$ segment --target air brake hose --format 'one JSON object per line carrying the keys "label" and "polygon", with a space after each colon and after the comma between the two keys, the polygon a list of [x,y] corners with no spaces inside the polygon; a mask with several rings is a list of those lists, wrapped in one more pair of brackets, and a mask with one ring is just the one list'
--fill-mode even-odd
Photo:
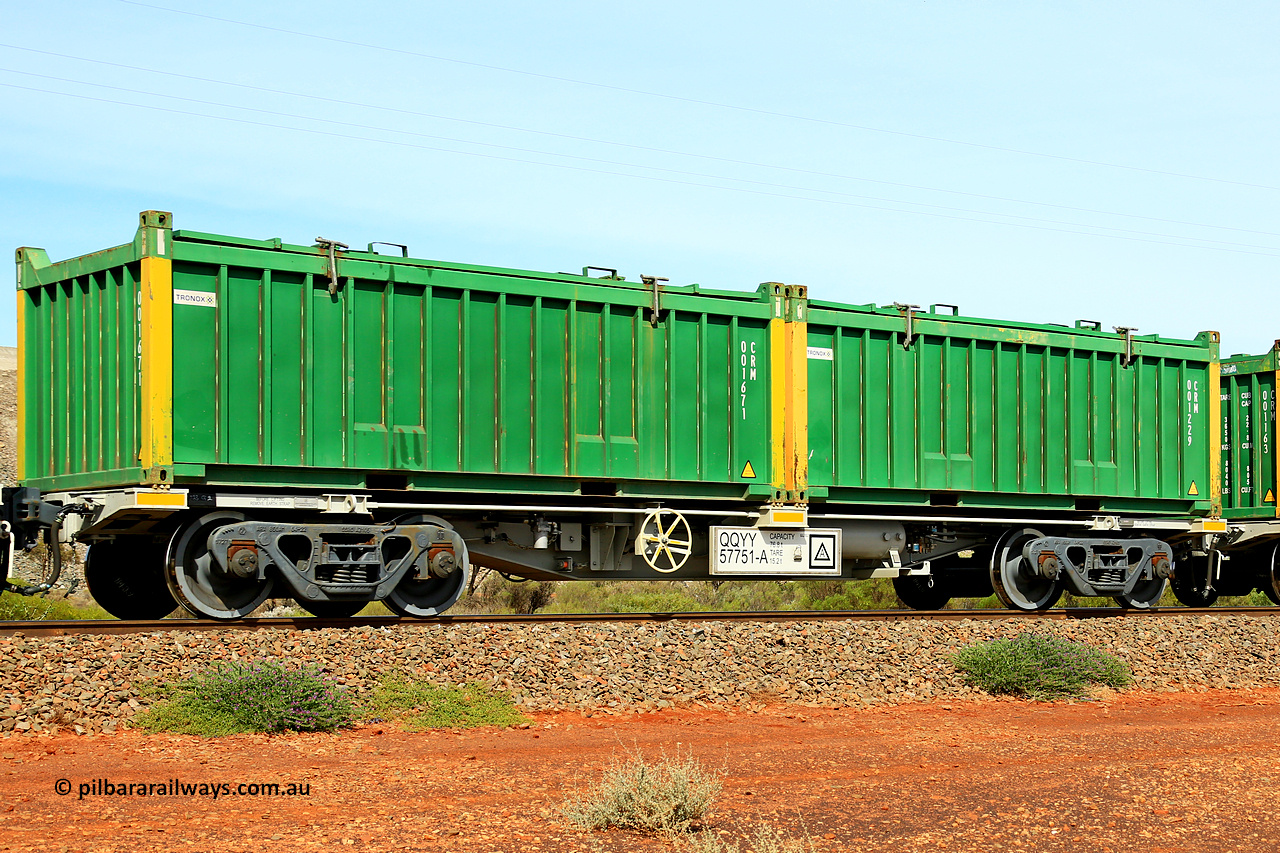
{"label": "air brake hose", "polygon": [[5,580],[2,589],[26,596],[30,596],[46,592],[53,588],[59,579],[62,568],[62,557],[58,537],[61,527],[61,516],[44,529],[45,543],[49,553],[52,566],[52,570],[49,579],[39,584],[29,585],[16,584]]}

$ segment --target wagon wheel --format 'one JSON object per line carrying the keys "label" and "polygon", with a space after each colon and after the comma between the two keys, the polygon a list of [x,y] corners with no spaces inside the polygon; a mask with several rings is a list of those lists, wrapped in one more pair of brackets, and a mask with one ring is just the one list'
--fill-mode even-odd
{"label": "wagon wheel", "polygon": [[[461,554],[456,556],[456,568],[444,577],[429,573],[424,576],[417,576],[411,573],[404,577],[382,602],[392,612],[404,617],[426,618],[440,615],[455,603],[467,587],[471,572],[465,546]],[[395,521],[397,525],[420,524],[432,524],[451,530],[451,525],[436,516],[418,515],[399,518]]]}
{"label": "wagon wheel", "polygon": [[1280,545],[1278,545],[1269,553],[1268,568],[1268,574],[1261,586],[1264,593],[1274,604],[1280,605],[1280,568],[1277,564],[1280,559]]}
{"label": "wagon wheel", "polygon": [[903,603],[913,610],[938,610],[943,608],[951,598],[950,592],[944,590],[941,578],[932,576],[905,575],[894,578],[892,582],[895,592]]}
{"label": "wagon wheel", "polygon": [[393,612],[400,616],[421,618],[437,616],[443,613],[457,601],[466,586],[469,575],[469,565],[464,562],[448,576],[443,578],[432,576],[421,578],[408,576],[397,585],[382,602]]}
{"label": "wagon wheel", "polygon": [[[1189,607],[1203,608],[1212,606],[1219,597],[1219,591],[1209,586],[1208,571],[1208,556],[1204,557],[1188,557],[1182,560],[1175,567],[1171,583],[1173,592],[1178,601]],[[1266,586],[1270,586],[1269,578]]]}
{"label": "wagon wheel", "polygon": [[179,607],[168,587],[165,574],[166,542],[134,537],[91,543],[85,557],[84,576],[90,592],[96,603],[113,616],[123,620],[151,620],[163,618]]}
{"label": "wagon wheel", "polygon": [[1123,608],[1132,609],[1149,609],[1158,604],[1163,595],[1168,583],[1167,579],[1157,577],[1139,582],[1130,594],[1121,594],[1114,596],[1115,601]]}
{"label": "wagon wheel", "polygon": [[1164,554],[1157,554],[1151,561],[1152,576],[1148,578],[1140,578],[1131,592],[1114,596],[1115,601],[1123,608],[1132,609],[1150,609],[1158,604],[1167,587],[1171,568],[1169,557]]}
{"label": "wagon wheel", "polygon": [[642,557],[650,568],[662,573],[674,573],[685,565],[692,551],[692,537],[689,524],[680,512],[668,509],[657,509],[649,512],[643,520],[635,544],[635,553]]}
{"label": "wagon wheel", "polygon": [[246,577],[223,569],[213,557],[209,547],[214,531],[246,519],[242,513],[225,511],[210,512],[179,528],[171,538],[168,554],[167,578],[169,589],[177,601],[199,617],[220,620],[232,620],[246,617],[270,598],[276,579],[270,571],[260,580],[255,572]]}
{"label": "wagon wheel", "polygon": [[1028,543],[1043,536],[1040,531],[1028,528],[1007,531],[998,541],[993,552],[990,565],[990,574],[994,591],[1000,600],[1009,608],[1026,611],[1036,611],[1050,609],[1061,597],[1064,587],[1060,577],[1045,578],[1023,554],[1023,547]]}

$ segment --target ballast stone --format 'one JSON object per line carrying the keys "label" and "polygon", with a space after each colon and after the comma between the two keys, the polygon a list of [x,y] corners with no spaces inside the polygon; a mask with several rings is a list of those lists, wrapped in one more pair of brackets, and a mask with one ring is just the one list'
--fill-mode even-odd
{"label": "ballast stone", "polygon": [[398,670],[410,678],[445,687],[477,682],[506,693],[529,710],[567,709],[616,714],[686,705],[757,709],[775,702],[817,707],[862,706],[976,696],[950,663],[955,651],[973,643],[1032,631],[1086,643],[1121,657],[1131,667],[1137,688],[1158,691],[1280,685],[1280,663],[1270,646],[1280,615],[1271,616],[1199,616],[1030,623],[1016,619],[993,621],[808,622],[789,625],[713,621],[667,625],[423,625],[279,632],[216,631],[36,638],[0,637],[0,732],[112,731],[149,704],[155,684],[180,680],[217,663],[268,659],[316,666],[358,696],[369,695],[381,673]]}

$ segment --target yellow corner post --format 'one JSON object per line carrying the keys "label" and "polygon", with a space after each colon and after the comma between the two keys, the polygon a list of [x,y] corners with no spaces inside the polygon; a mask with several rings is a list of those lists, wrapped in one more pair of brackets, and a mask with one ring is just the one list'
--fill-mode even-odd
{"label": "yellow corner post", "polygon": [[769,325],[770,365],[770,421],[771,483],[775,493],[787,491],[785,455],[786,414],[788,406],[787,391],[788,363],[786,295],[784,286],[780,283],[770,282],[772,312]]}
{"label": "yellow corner post", "polygon": [[19,484],[26,479],[26,442],[25,438],[28,427],[26,420],[27,409],[26,402],[26,316],[29,297],[20,285],[16,293],[17,359],[17,436],[16,459],[16,477]]}
{"label": "yellow corner post", "polygon": [[153,484],[170,483],[173,458],[173,292],[171,246],[171,215],[165,211],[144,211],[142,215],[138,238],[142,252],[140,282],[140,344],[141,446],[139,456],[145,482]]}
{"label": "yellow corner post", "polygon": [[[1272,394],[1272,410],[1270,418],[1264,420],[1264,429],[1273,430],[1273,442],[1275,439],[1274,432],[1276,425],[1280,423],[1276,416],[1280,403],[1277,399],[1277,394],[1280,394],[1280,369],[1276,369],[1274,376],[1274,382]],[[1274,504],[1276,517],[1280,519],[1280,455],[1273,444],[1272,451],[1275,462],[1275,474],[1276,492]],[[1280,352],[1280,341],[1276,341],[1274,352]],[[1215,470],[1219,470],[1218,465],[1214,465]]]}
{"label": "yellow corner post", "polygon": [[1217,358],[1209,365],[1209,438],[1210,464],[1209,487],[1210,513],[1214,516],[1220,516],[1222,511],[1222,472],[1221,467],[1222,443],[1221,365]]}
{"label": "yellow corner post", "polygon": [[787,332],[788,368],[784,452],[787,470],[787,488],[792,494],[790,499],[803,502],[803,494],[807,491],[808,451],[807,437],[808,415],[808,376],[807,289],[803,286],[791,286],[787,288],[788,313]]}

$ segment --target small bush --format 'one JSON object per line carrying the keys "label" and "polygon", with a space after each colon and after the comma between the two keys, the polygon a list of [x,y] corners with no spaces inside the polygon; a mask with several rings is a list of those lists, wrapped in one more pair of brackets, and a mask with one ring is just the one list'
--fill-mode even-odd
{"label": "small bush", "polygon": [[605,582],[569,583],[560,585],[555,598],[543,611],[549,613],[576,613],[593,612],[616,613],[657,612],[690,612],[706,609],[695,597],[683,582],[624,581],[620,582]]}
{"label": "small bush", "polygon": [[[806,838],[802,840],[785,837],[777,830],[770,827],[759,827],[750,839],[745,853],[816,853],[817,849],[811,839]],[[697,834],[687,837],[687,847],[690,853],[744,853],[740,843],[712,835]]]}
{"label": "small bush", "polygon": [[1241,606],[1271,606],[1273,603],[1262,590],[1256,589],[1244,597],[1244,602]]}
{"label": "small bush", "polygon": [[841,580],[809,580],[796,582],[797,608],[803,610],[885,610],[906,609],[893,588],[891,579],[879,579],[852,582]]}
{"label": "small bush", "polygon": [[1088,646],[1058,637],[1023,634],[1011,640],[994,640],[965,648],[955,655],[953,662],[970,683],[992,694],[1007,694],[1041,700],[1085,697],[1090,684],[1101,684],[1116,688],[1126,686],[1131,680],[1127,666],[1115,657]]}
{"label": "small bush", "polygon": [[64,597],[54,597],[59,594],[46,595],[24,596],[17,593],[6,592],[0,595],[0,621],[59,621],[113,619],[110,615],[95,604],[82,604]]}
{"label": "small bush", "polygon": [[527,718],[515,708],[508,697],[480,685],[471,684],[458,688],[443,688],[409,681],[399,675],[392,675],[383,679],[365,706],[367,716],[399,717],[403,725],[411,730],[447,727],[452,728],[468,728],[486,726],[509,726],[527,722]]}
{"label": "small bush", "polygon": [[452,609],[456,612],[474,614],[509,613],[531,614],[542,610],[556,597],[558,582],[510,579],[490,570],[473,568],[473,583]]}
{"label": "small bush", "polygon": [[572,822],[589,829],[616,827],[644,832],[673,834],[685,831],[691,823],[704,817],[721,787],[719,776],[705,769],[690,755],[673,758],[665,756],[656,763],[648,763],[637,753],[630,753],[625,760],[615,759],[605,771],[600,784],[588,791],[575,791],[563,808],[565,816]]}
{"label": "small bush", "polygon": [[134,719],[134,725],[149,731],[168,731],[209,737],[249,732],[330,731],[350,724],[355,710],[346,694],[313,669],[288,667],[274,662],[263,661],[250,664],[224,664],[163,691],[164,699]]}

